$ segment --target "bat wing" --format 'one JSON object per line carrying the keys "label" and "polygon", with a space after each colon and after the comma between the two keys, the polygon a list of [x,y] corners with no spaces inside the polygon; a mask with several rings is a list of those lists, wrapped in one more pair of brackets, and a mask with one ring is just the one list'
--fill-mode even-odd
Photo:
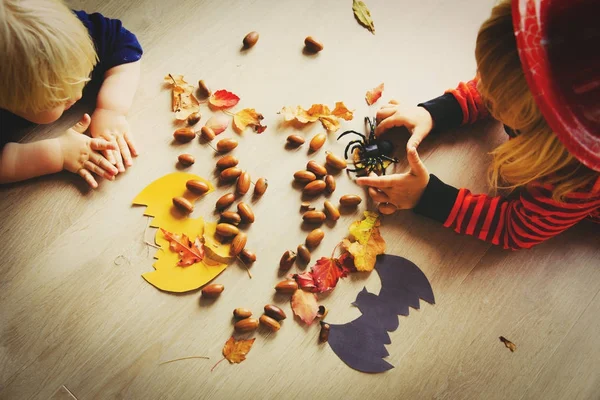
{"label": "bat wing", "polygon": [[371,321],[363,315],[350,323],[338,325],[330,324],[330,330],[328,342],[333,351],[350,367],[359,371],[370,373],[378,373],[386,371],[393,368],[394,366],[382,359],[389,355],[384,343],[391,343],[389,336],[386,331],[377,325],[373,325]]}
{"label": "bat wing", "polygon": [[381,279],[381,288],[379,296],[383,298],[397,310],[399,315],[408,315],[408,307],[420,309],[419,298],[431,304],[435,304],[435,299],[431,285],[423,272],[412,262],[402,257],[391,255],[380,255],[377,259],[376,269]]}
{"label": "bat wing", "polygon": [[434,305],[435,300],[431,286],[426,276],[415,264],[401,257],[390,255],[382,255],[377,258],[376,268],[381,280],[381,289],[379,295],[368,292],[365,287],[358,293],[356,300],[352,304],[359,308],[362,315],[349,323],[338,325],[330,324],[330,329],[328,342],[333,351],[350,367],[363,372],[378,373],[390,370],[394,366],[382,359],[390,355],[384,345],[392,343],[388,333],[398,328],[399,322],[398,315],[408,315],[410,306],[419,310],[420,298]]}

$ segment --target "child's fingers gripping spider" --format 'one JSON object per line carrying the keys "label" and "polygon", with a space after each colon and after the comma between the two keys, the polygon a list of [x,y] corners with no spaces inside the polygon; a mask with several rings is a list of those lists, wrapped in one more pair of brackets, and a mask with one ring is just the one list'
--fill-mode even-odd
{"label": "child's fingers gripping spider", "polygon": [[386,140],[376,138],[375,134],[376,122],[375,118],[365,117],[365,121],[369,126],[369,135],[367,136],[353,130],[346,131],[339,136],[337,140],[348,134],[353,134],[357,135],[362,139],[350,141],[346,147],[344,153],[344,157],[348,160],[348,153],[352,154],[355,169],[347,169],[347,171],[354,172],[358,175],[368,175],[372,172],[385,175],[386,167],[393,163],[399,163],[398,159],[392,156],[394,149],[392,143]]}

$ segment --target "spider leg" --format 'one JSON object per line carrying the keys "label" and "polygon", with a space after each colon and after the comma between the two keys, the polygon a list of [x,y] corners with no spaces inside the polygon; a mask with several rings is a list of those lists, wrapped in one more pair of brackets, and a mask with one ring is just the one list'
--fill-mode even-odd
{"label": "spider leg", "polygon": [[369,126],[369,138],[368,142],[370,143],[374,141],[375,141],[375,134],[376,122],[374,117],[372,121],[369,117],[365,117],[365,118],[368,122]]}
{"label": "spider leg", "polygon": [[392,158],[388,156],[384,155],[379,156],[384,160],[389,161],[394,163],[398,163],[400,161],[396,158]]}
{"label": "spider leg", "polygon": [[360,172],[365,170],[365,168],[361,167],[355,169],[347,168],[346,167],[346,171],[351,172],[360,173]]}
{"label": "spider leg", "polygon": [[352,149],[352,153],[356,147],[363,147],[362,142],[361,140],[354,140],[350,142],[347,144],[344,154],[345,158],[348,159],[348,150],[353,144],[360,143],[361,145],[354,146]]}
{"label": "spider leg", "polygon": [[[354,153],[355,149],[364,150],[364,146],[361,142],[361,144],[356,144],[358,145],[353,146],[350,152],[352,154]],[[346,159],[349,157],[345,156]],[[362,158],[362,155],[361,156]]]}
{"label": "spider leg", "polygon": [[343,133],[339,136],[338,136],[337,140],[338,140],[344,136],[351,133],[355,134],[359,136],[364,140],[366,141],[367,139],[365,135],[357,132],[353,130],[351,130]]}
{"label": "spider leg", "polygon": [[377,157],[376,159],[379,166],[380,166],[382,173],[382,175],[384,175],[386,174],[385,167],[383,161],[384,160],[380,157]]}

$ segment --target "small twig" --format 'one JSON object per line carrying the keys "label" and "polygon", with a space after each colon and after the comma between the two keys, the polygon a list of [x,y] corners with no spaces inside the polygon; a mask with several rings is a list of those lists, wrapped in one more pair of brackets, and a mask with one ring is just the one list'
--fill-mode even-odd
{"label": "small twig", "polygon": [[207,141],[206,144],[207,144],[218,154],[223,154],[221,153],[214,147],[214,145],[213,147],[211,143]]}
{"label": "small twig", "polygon": [[235,117],[235,114],[227,110],[220,110],[224,113],[228,115],[233,117],[234,115]]}
{"label": "small twig", "polygon": [[213,371],[216,367],[218,365],[223,361],[226,359],[224,358],[223,358],[217,362],[211,369],[210,371],[213,372]]}
{"label": "small twig", "polygon": [[184,357],[170,360],[159,363],[159,365],[161,365],[178,361],[190,359],[210,359],[209,357],[203,356],[187,356],[189,357]]}
{"label": "small twig", "polygon": [[333,259],[335,254],[335,253],[339,247],[341,244],[342,246],[342,242],[339,242],[335,247],[332,252],[331,259]]}
{"label": "small twig", "polygon": [[238,259],[245,268],[247,272],[250,279],[252,279],[253,278],[249,268],[248,267],[238,255],[237,257]]}

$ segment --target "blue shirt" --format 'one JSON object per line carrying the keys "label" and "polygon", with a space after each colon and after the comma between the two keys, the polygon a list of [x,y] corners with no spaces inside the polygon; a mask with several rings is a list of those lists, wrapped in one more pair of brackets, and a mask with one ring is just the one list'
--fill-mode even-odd
{"label": "blue shirt", "polygon": [[75,11],[75,13],[82,23],[86,26],[95,46],[99,61],[94,70],[93,75],[93,80],[99,78],[101,79],[104,73],[115,66],[137,61],[141,59],[143,52],[142,48],[135,35],[123,27],[122,22],[117,19],[109,19],[98,13],[87,14],[83,11]]}

